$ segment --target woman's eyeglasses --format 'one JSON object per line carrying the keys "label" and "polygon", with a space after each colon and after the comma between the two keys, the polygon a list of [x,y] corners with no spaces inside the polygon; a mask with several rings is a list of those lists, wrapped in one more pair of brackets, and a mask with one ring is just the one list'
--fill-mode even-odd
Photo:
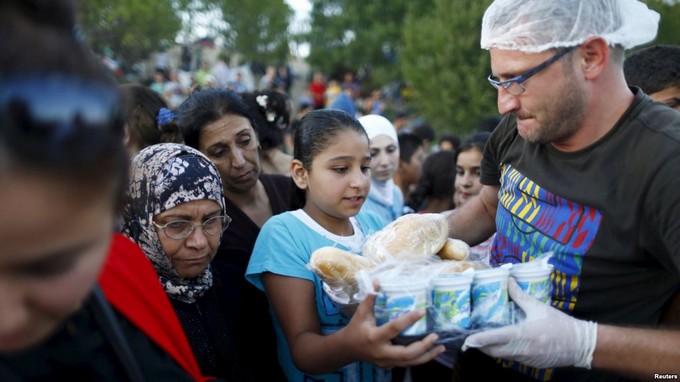
{"label": "woman's eyeglasses", "polygon": [[160,225],[155,222],[152,222],[155,226],[163,231],[165,235],[172,239],[181,240],[191,235],[196,227],[201,227],[206,234],[214,236],[220,235],[225,230],[226,230],[232,220],[228,215],[218,215],[210,218],[199,224],[195,224],[190,221],[184,220],[177,220],[169,222],[163,225]]}

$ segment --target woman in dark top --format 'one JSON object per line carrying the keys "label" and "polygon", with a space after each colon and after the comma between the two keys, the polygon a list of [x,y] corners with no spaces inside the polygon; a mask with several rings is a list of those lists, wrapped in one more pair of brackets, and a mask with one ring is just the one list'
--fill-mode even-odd
{"label": "woman in dark top", "polygon": [[[0,114],[0,382],[69,380],[88,381],[189,381],[202,379],[189,345],[166,296],[157,284],[154,270],[136,245],[120,235],[113,233],[127,165],[126,151],[123,145],[123,121],[119,112],[119,95],[100,63],[73,34],[75,22],[72,4],[64,0],[5,0],[0,5]],[[134,275],[125,270],[133,266]]]}
{"label": "woman in dark top", "polygon": [[122,232],[138,244],[152,263],[182,325],[203,373],[230,381],[247,381],[252,380],[248,367],[244,366],[235,339],[235,334],[242,330],[236,321],[241,303],[235,274],[224,274],[219,270],[211,268],[210,264],[217,251],[223,231],[227,229],[231,219],[225,212],[225,204],[220,176],[213,163],[197,150],[181,144],[164,143],[150,146],[140,151],[131,162],[127,202],[123,211]]}
{"label": "woman in dark top", "polygon": [[[198,149],[216,165],[222,178],[227,205],[227,214],[233,218],[233,224],[225,233],[213,264],[214,268],[238,274],[245,314],[240,319],[243,329],[239,340],[257,369],[256,380],[279,381],[285,379],[277,361],[276,342],[267,299],[263,293],[246,281],[244,275],[257,237],[263,224],[272,216],[290,210],[292,182],[288,176],[263,174],[259,160],[259,142],[251,112],[238,94],[230,91],[213,89],[196,92],[183,103],[176,112],[178,122],[183,132],[186,144]],[[252,337],[257,333],[259,339],[253,342]]]}

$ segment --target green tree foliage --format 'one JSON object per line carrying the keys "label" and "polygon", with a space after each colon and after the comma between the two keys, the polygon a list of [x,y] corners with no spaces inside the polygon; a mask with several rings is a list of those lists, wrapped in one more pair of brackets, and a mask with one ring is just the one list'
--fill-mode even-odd
{"label": "green tree foliage", "polygon": [[400,79],[398,60],[401,43],[401,31],[406,14],[410,7],[416,12],[427,8],[432,0],[413,2],[406,0],[311,0],[313,7],[311,13],[311,32],[303,38],[310,43],[310,55],[308,59],[311,65],[331,75],[339,76],[345,71],[361,71],[368,75],[367,79],[374,85],[380,85]]}
{"label": "green tree foliage", "polygon": [[221,7],[224,20],[228,25],[224,33],[226,48],[240,53],[246,61],[251,61],[265,64],[270,63],[283,63],[287,61],[289,50],[289,38],[288,27],[294,12],[284,0],[260,0],[256,1],[222,0]]}
{"label": "green tree foliage", "polygon": [[171,0],[79,0],[77,18],[86,40],[96,53],[101,53],[109,49],[114,52],[122,54],[130,63],[144,58],[164,44],[174,41],[175,37],[181,28],[181,20],[178,14],[178,2]]}
{"label": "green tree foliage", "polygon": [[403,75],[412,90],[412,97],[410,101],[424,117],[437,131],[454,133],[463,136],[472,132],[483,117],[497,113],[496,104],[496,90],[491,87],[486,79],[490,71],[489,57],[488,52],[480,48],[480,29],[482,16],[491,0],[463,1],[435,0],[434,6],[429,13],[421,16],[410,13],[403,26],[403,46],[401,52],[401,67]]}

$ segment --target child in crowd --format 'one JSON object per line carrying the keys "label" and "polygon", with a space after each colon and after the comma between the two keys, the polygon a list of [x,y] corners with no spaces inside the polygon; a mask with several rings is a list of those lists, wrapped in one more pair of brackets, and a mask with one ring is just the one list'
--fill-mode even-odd
{"label": "child in crowd", "polygon": [[398,133],[398,139],[400,151],[398,168],[393,178],[394,183],[399,187],[405,199],[403,214],[415,212],[410,206],[409,194],[416,187],[421,176],[423,168],[423,163],[427,154],[422,145],[422,139],[414,134],[405,132]]}
{"label": "child in crowd", "polygon": [[456,153],[453,151],[441,151],[431,154],[426,158],[422,166],[422,174],[415,189],[410,195],[411,207],[419,213],[439,213],[453,208],[453,202],[456,161]]}
{"label": "child in crowd", "polygon": [[407,346],[393,345],[390,340],[422,316],[425,312],[412,312],[379,327],[375,323],[373,312],[374,296],[368,296],[359,306],[351,319],[345,318],[324,292],[321,280],[307,267],[312,251],[325,246],[333,246],[359,253],[367,235],[383,227],[383,222],[370,212],[359,212],[369,192],[371,159],[368,138],[360,123],[343,111],[323,109],[310,112],[303,119],[295,134],[294,159],[291,165],[292,178],[304,198],[303,208],[275,216],[266,222],[257,240],[246,274],[248,280],[266,292],[272,308],[277,334],[280,360],[288,381],[390,381],[391,377],[388,368],[427,362],[442,352],[444,346],[435,346],[436,335],[432,334]]}
{"label": "child in crowd", "polygon": [[175,122],[174,113],[167,108],[167,104],[161,96],[146,86],[134,84],[119,85],[125,106],[126,116],[123,139],[131,158],[144,147],[164,142],[184,143],[183,137],[179,127]]}
{"label": "child in crowd", "polygon": [[401,190],[397,187],[392,179],[399,165],[400,154],[399,143],[396,130],[390,121],[381,115],[367,115],[359,118],[359,121],[366,131],[370,141],[371,169],[371,188],[363,210],[373,212],[382,218],[385,224],[392,222],[403,214],[404,198]]}
{"label": "child in crowd", "polygon": [[[459,208],[481,192],[482,184],[480,183],[481,167],[484,148],[490,135],[490,132],[479,132],[465,139],[462,143],[457,153],[456,164],[456,173],[454,187],[454,202],[455,208]],[[478,257],[485,258],[494,238],[493,234],[490,238],[471,249],[473,255]]]}

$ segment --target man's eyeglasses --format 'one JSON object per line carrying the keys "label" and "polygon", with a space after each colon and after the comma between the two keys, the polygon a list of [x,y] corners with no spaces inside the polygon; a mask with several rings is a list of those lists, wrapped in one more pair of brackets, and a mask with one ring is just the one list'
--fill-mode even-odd
{"label": "man's eyeglasses", "polygon": [[560,51],[550,58],[537,66],[523,73],[516,77],[507,80],[501,81],[496,77],[493,74],[489,75],[488,80],[492,86],[493,86],[497,89],[502,88],[512,95],[517,96],[521,95],[526,90],[522,84],[532,76],[544,69],[562,57],[575,48],[576,47],[570,47]]}
{"label": "man's eyeglasses", "polygon": [[220,235],[224,231],[226,230],[232,220],[228,215],[219,215],[208,219],[200,224],[194,224],[190,221],[184,220],[177,220],[169,222],[163,225],[160,225],[152,221],[155,226],[160,229],[171,239],[180,240],[184,239],[192,234],[195,227],[201,227],[206,234],[214,236]]}
{"label": "man's eyeglasses", "polygon": [[113,86],[68,76],[55,74],[51,75],[14,76],[0,77],[0,140],[5,142],[6,147],[30,157],[43,157],[58,160],[62,157],[74,158],[79,157],[90,158],[112,142],[122,139],[122,117],[120,113],[120,98],[117,89]]}

